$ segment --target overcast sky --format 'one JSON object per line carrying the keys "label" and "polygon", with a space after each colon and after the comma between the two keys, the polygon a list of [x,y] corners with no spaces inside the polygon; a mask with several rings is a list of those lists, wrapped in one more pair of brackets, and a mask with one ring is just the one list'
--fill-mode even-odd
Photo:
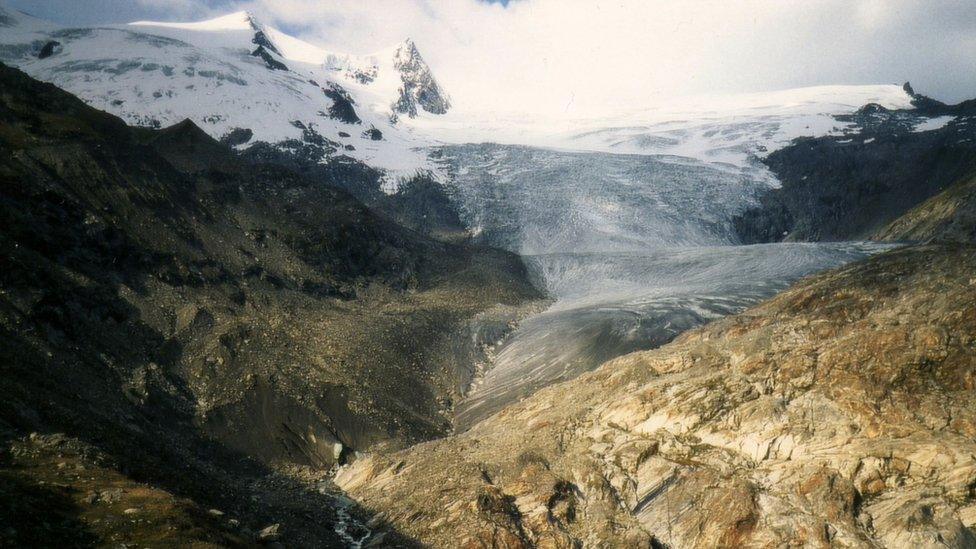
{"label": "overcast sky", "polygon": [[332,50],[365,53],[413,38],[458,107],[512,110],[542,110],[583,114],[604,108],[650,105],[656,100],[678,95],[770,90],[822,84],[868,84],[913,82],[917,90],[951,102],[976,96],[976,1],[970,0],[680,0],[513,0],[491,4],[482,0],[7,0],[8,4],[41,17],[71,24],[125,22],[138,19],[193,20],[249,8],[269,24]]}

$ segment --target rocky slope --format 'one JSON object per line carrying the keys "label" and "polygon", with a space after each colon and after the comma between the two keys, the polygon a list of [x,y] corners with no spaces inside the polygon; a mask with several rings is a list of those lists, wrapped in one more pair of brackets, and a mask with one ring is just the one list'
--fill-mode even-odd
{"label": "rocky slope", "polygon": [[962,547],[976,545],[976,410],[971,397],[976,377],[976,246],[934,245],[900,250],[810,278],[756,308],[688,333],[661,349],[623,356],[576,380],[551,387],[488,419],[462,435],[419,445],[406,451],[357,461],[338,475],[340,484],[402,529],[435,546],[508,547],[636,546],[665,547],[775,546],[789,542],[812,546]]}
{"label": "rocky slope", "polygon": [[905,84],[914,106],[910,109],[889,109],[877,104],[867,104],[853,114],[835,117],[841,122],[854,124],[854,129],[841,135],[797,139],[792,144],[769,155],[765,162],[782,183],[781,187],[764,192],[759,197],[759,205],[746,211],[734,221],[742,242],[846,240],[868,238],[906,212],[947,188],[976,167],[976,110],[971,101],[949,106],[918,94]]}
{"label": "rocky slope", "polygon": [[976,241],[976,177],[971,175],[962,179],[945,190],[922,203],[894,221],[873,237],[881,240],[898,241],[931,241],[935,240],[946,241],[971,242]]}
{"label": "rocky slope", "polygon": [[[189,121],[161,131],[134,129],[50,85],[39,83],[13,69],[0,66],[0,258],[0,427],[3,443],[0,465],[29,494],[62,501],[74,524],[105,543],[133,533],[109,533],[87,513],[87,494],[99,488],[77,483],[99,477],[133,490],[141,484],[225,513],[217,526],[226,527],[231,516],[253,532],[280,521],[283,542],[322,546],[336,541],[334,503],[293,478],[273,472],[280,465],[311,465],[323,469],[377,443],[402,444],[444,434],[450,429],[449,409],[471,378],[476,360],[517,316],[519,306],[537,297],[517,256],[492,249],[438,242],[377,216],[341,190],[312,182],[276,165],[244,163]],[[31,445],[30,432],[58,434],[67,446],[101,457],[81,466],[100,473],[58,477],[58,495],[43,494],[60,457],[34,475],[18,445]],[[37,498],[5,498],[5,519],[25,513]],[[0,530],[5,542],[27,544],[31,529]],[[116,508],[112,520],[141,525]],[[56,445],[44,455],[68,455]],[[256,539],[243,529],[230,534]]]}

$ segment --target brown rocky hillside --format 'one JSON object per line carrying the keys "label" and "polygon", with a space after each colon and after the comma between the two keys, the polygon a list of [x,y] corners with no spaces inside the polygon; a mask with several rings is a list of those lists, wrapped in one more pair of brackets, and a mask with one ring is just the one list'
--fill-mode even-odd
{"label": "brown rocky hillside", "polygon": [[882,240],[930,241],[934,240],[968,242],[976,242],[976,176],[967,176],[951,186],[912,209],[894,221],[874,237]]}
{"label": "brown rocky hillside", "polygon": [[690,332],[661,349],[623,356],[580,378],[548,388],[486,420],[463,435],[425,443],[399,453],[360,460],[340,473],[339,483],[403,531],[437,547],[772,547],[798,545],[817,547],[971,547],[976,545],[976,253],[974,245],[934,245],[902,249],[810,278],[757,307]]}

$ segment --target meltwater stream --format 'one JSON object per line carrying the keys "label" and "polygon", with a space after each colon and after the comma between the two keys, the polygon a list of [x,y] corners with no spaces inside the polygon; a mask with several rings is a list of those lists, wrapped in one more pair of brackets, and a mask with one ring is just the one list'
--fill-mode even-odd
{"label": "meltwater stream", "polygon": [[780,290],[802,276],[860,258],[886,248],[877,243],[792,243],[737,246],[731,223],[732,216],[752,203],[757,192],[775,183],[764,170],[710,164],[684,158],[565,152],[534,148],[485,144],[444,147],[438,152],[452,175],[450,188],[466,222],[483,241],[521,254],[536,283],[555,300],[548,310],[527,319],[497,348],[490,368],[456,407],[455,427],[462,431],[485,417],[549,384],[572,378],[624,353],[660,346],[686,330],[713,319],[740,311]]}

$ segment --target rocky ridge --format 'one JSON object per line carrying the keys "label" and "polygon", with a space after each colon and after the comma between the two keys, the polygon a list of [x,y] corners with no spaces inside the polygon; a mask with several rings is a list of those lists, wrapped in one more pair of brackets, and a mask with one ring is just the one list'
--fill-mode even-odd
{"label": "rocky ridge", "polygon": [[786,241],[822,241],[868,239],[904,213],[944,190],[976,168],[976,109],[971,101],[949,106],[918,94],[906,83],[914,109],[888,109],[876,104],[866,105],[853,113],[836,117],[839,121],[854,124],[854,129],[842,135],[795,139],[790,145],[770,154],[764,161],[783,186],[761,193],[758,206],[746,210],[734,220],[737,232],[744,243]]}
{"label": "rocky ridge", "polygon": [[[193,509],[217,508],[239,522],[240,530],[217,520],[212,539],[231,534],[255,542],[261,529],[280,522],[279,538],[289,546],[328,546],[339,541],[333,527],[341,516],[333,499],[290,471],[296,466],[315,467],[322,475],[357,452],[381,444],[396,447],[449,432],[451,404],[471,380],[478,357],[518,319],[521,307],[537,297],[517,256],[488,248],[435,240],[374,214],[343,190],[311,181],[277,165],[244,162],[190,121],[159,131],[131,127],[52,86],[0,64],[0,218],[5,229],[0,236],[0,449],[0,469],[25,487],[0,507],[0,522],[23,514],[32,505],[62,505],[79,535],[83,529],[102,542],[140,539],[150,524],[136,521],[117,536],[94,524],[83,500],[69,495],[91,476],[55,475],[56,457],[32,466],[13,452],[36,432],[107,456],[86,492],[103,479],[139,491],[143,485],[192,502]],[[71,503],[35,487],[53,474]],[[12,544],[27,544],[29,531],[15,528]],[[112,508],[112,520],[123,519],[125,509]]]}

